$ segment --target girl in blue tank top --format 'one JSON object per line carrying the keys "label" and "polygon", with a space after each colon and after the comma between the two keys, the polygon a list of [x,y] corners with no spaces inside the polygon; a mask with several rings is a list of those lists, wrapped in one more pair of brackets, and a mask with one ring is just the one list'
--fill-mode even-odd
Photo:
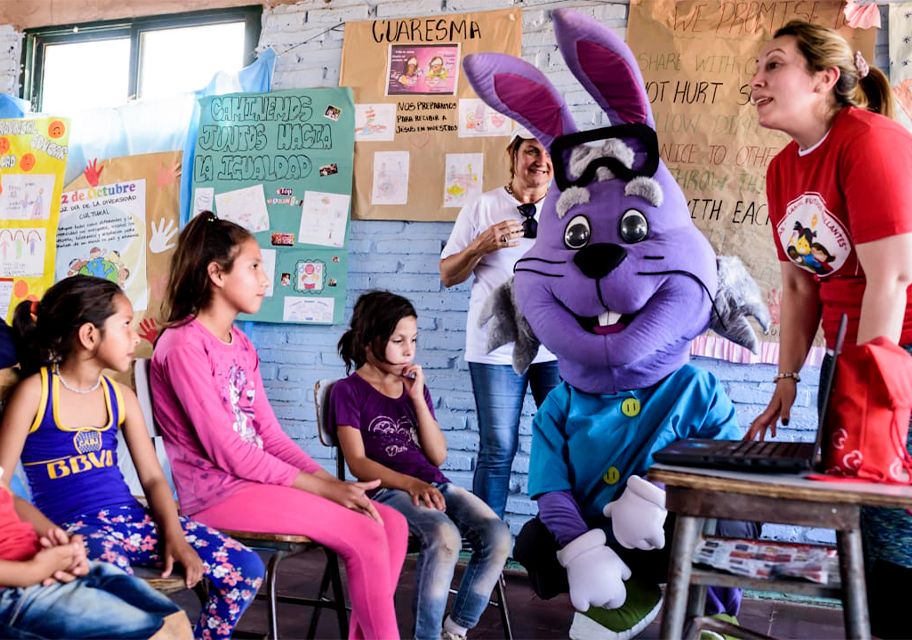
{"label": "girl in blue tank top", "polygon": [[[31,522],[45,521],[47,531],[57,525],[85,537],[89,559],[111,562],[132,574],[131,565],[161,567],[163,576],[170,575],[175,562],[183,566],[188,588],[204,577],[209,581],[209,600],[202,608],[194,633],[199,638],[230,637],[241,614],[252,601],[263,577],[263,565],[256,553],[215,530],[180,516],[150,439],[134,392],[102,373],[106,369],[128,372],[139,338],[132,326],[133,314],[129,300],[115,283],[99,278],[79,275],[64,279],[49,289],[40,303],[22,302],[16,309],[13,322],[23,378],[7,404],[0,427],[0,467],[13,468],[21,458],[37,509]],[[117,430],[121,428],[149,505],[147,510],[133,497],[119,469],[117,451]]]}

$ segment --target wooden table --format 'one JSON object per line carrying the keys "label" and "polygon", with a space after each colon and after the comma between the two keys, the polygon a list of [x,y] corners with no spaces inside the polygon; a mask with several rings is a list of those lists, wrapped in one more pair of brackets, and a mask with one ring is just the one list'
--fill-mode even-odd
{"label": "wooden table", "polygon": [[[740,586],[760,590],[838,597],[842,600],[847,638],[870,639],[860,525],[861,506],[912,508],[912,487],[853,482],[820,482],[793,474],[760,474],[674,466],[657,464],[648,471],[648,479],[666,484],[668,510],[677,514],[661,634],[663,639],[696,638],[703,628],[759,640],[767,636],[703,616],[707,585]],[[840,577],[825,585],[794,580],[758,579],[694,567],[692,561],[706,519],[729,519],[791,524],[836,529]]]}

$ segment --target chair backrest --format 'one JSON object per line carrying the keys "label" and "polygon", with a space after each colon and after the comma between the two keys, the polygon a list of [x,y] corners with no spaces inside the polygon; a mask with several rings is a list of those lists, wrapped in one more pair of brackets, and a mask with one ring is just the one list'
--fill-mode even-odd
{"label": "chair backrest", "polygon": [[327,379],[319,379],[314,386],[314,400],[318,435],[321,443],[325,446],[335,449],[337,477],[342,480],[346,478],[344,458],[336,436],[334,425],[330,425],[330,414],[329,407],[331,392],[337,380]]}
{"label": "chair backrest", "polygon": [[145,358],[135,359],[134,366],[134,384],[136,393],[147,429],[151,438],[155,439],[161,435],[157,427],[154,417],[152,406],[152,401],[150,381],[150,375],[151,359]]}
{"label": "chair backrest", "polygon": [[[150,359],[143,358],[134,360],[134,387],[147,430],[155,448],[158,459],[173,493],[174,487],[170,464],[164,446],[163,440],[154,418],[150,385]],[[133,495],[140,496],[144,493],[122,432],[118,432],[118,461],[120,469]]]}

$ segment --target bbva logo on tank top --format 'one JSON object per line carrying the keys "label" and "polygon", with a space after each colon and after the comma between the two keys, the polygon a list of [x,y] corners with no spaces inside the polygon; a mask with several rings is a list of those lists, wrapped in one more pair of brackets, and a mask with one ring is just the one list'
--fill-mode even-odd
{"label": "bbva logo on tank top", "polygon": [[820,277],[826,277],[838,271],[843,265],[851,254],[852,246],[842,222],[829,211],[823,198],[818,193],[805,193],[788,204],[786,208],[786,214],[777,226],[777,232],[782,248],[793,264]]}
{"label": "bbva logo on tank top", "polygon": [[96,469],[114,466],[112,450],[103,450],[102,434],[94,430],[78,431],[73,438],[73,445],[78,454],[46,463],[47,472],[50,479],[56,479]]}

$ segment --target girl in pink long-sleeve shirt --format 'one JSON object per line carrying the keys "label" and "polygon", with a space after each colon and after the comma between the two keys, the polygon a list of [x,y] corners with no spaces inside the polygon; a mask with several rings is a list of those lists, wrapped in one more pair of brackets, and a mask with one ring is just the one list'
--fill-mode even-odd
{"label": "girl in pink long-sleeve shirt", "polygon": [[193,219],[181,233],[172,263],[166,303],[168,327],[157,341],[150,370],[155,416],[161,427],[183,513],[216,528],[305,535],[337,552],[345,563],[352,606],[350,638],[398,638],[393,596],[406,550],[408,530],[405,519],[393,509],[371,501],[365,493],[380,483],[342,483],[321,468],[283,432],[265,395],[255,348],[233,322],[239,313],[254,313],[260,308],[268,282],[258,244],[248,230],[205,211]]}

